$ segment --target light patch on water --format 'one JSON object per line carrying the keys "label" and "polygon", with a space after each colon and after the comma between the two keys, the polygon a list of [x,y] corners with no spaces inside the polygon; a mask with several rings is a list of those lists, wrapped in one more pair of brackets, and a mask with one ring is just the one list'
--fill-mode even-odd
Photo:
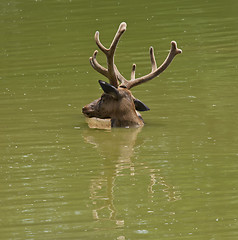
{"label": "light patch on water", "polygon": [[149,231],[144,229],[142,230],[136,230],[135,233],[140,234],[148,234],[149,232]]}

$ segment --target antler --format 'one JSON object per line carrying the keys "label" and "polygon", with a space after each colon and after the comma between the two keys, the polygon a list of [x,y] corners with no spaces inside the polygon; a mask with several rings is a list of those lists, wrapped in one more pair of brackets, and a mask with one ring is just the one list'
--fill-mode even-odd
{"label": "antler", "polygon": [[155,61],[154,51],[153,47],[150,47],[150,56],[152,68],[151,73],[148,74],[144,76],[137,78],[135,78],[135,70],[136,66],[137,65],[133,64],[131,75],[131,79],[132,80],[128,81],[124,79],[122,82],[123,85],[127,88],[129,89],[133,87],[148,81],[154,78],[164,71],[169,65],[172,61],[174,57],[178,54],[182,53],[182,50],[177,48],[177,43],[174,41],[172,41],[171,44],[171,48],[169,53],[167,57],[160,67],[157,68],[156,59]]}
{"label": "antler", "polygon": [[152,68],[151,72],[144,76],[135,79],[135,74],[136,64],[133,64],[131,74],[131,80],[129,81],[124,78],[118,70],[114,62],[114,56],[116,48],[120,38],[125,31],[127,26],[125,22],[122,22],[119,27],[117,32],[109,48],[110,49],[105,48],[102,44],[99,39],[99,34],[98,30],[95,34],[95,40],[97,45],[102,52],[106,55],[108,68],[107,69],[101,65],[97,62],[96,57],[98,52],[96,49],[92,57],[90,57],[90,62],[93,68],[100,73],[109,79],[111,85],[118,88],[118,81],[121,82],[120,86],[124,86],[128,89],[148,81],[154,78],[163,72],[169,65],[172,61],[174,57],[178,54],[182,53],[182,50],[177,48],[177,45],[175,41],[171,41],[171,48],[169,53],[167,57],[160,67],[157,68],[156,59],[155,61],[154,51],[153,47],[150,47],[150,57]]}
{"label": "antler", "polygon": [[127,81],[119,72],[115,64],[114,63],[114,56],[117,44],[118,44],[120,38],[125,31],[127,26],[125,22],[122,22],[119,27],[117,32],[109,48],[110,49],[105,48],[99,39],[99,34],[98,30],[95,34],[95,40],[97,45],[102,52],[106,55],[107,59],[108,69],[105,68],[98,63],[96,59],[96,56],[98,52],[97,49],[94,53],[93,56],[89,59],[92,66],[95,70],[102,74],[109,79],[111,85],[118,87],[118,80],[122,82],[123,81]]}

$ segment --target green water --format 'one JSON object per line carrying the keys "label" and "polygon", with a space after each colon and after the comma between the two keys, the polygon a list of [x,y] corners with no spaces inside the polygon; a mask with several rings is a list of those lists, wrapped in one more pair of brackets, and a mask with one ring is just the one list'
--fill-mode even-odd
{"label": "green water", "polygon": [[[238,2],[234,0],[173,1],[167,0],[157,1],[101,1],[51,0],[11,1],[1,0],[0,7],[0,205],[0,239],[138,239],[160,239],[223,240],[238,239],[238,124],[238,82],[237,75],[238,39],[237,14]],[[137,77],[150,71],[148,48],[154,45],[157,62],[162,63],[168,52],[171,40],[176,40],[183,53],[175,58],[171,66],[158,78],[132,89],[134,95],[150,107],[151,111],[142,114],[146,124],[142,129],[114,129],[110,131],[89,129],[80,111],[83,106],[100,96],[101,91],[97,81],[104,78],[91,68],[88,59],[97,48],[94,41],[94,32],[100,29],[100,39],[105,45],[109,45],[121,21],[126,21],[128,25],[117,49],[115,60],[120,71],[128,78],[132,64],[137,63]],[[99,52],[98,61],[105,64],[105,56]]]}

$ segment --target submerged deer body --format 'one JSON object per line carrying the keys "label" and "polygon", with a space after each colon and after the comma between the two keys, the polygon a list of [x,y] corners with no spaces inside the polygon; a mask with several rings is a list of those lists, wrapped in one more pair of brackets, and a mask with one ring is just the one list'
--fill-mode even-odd
{"label": "submerged deer body", "polygon": [[182,52],[182,50],[178,49],[175,41],[171,41],[171,49],[165,61],[158,68],[155,60],[153,47],[150,47],[150,57],[152,68],[151,72],[144,76],[137,78],[135,76],[136,65],[133,63],[131,74],[131,80],[129,81],[124,78],[118,70],[114,62],[114,56],[116,48],[120,38],[126,29],[126,23],[122,21],[109,49],[105,48],[99,40],[99,32],[95,32],[95,37],[96,43],[101,51],[106,55],[108,68],[105,68],[97,62],[96,57],[98,51],[96,50],[90,60],[91,66],[97,71],[109,79],[110,84],[106,82],[99,80],[99,82],[104,92],[100,98],[83,107],[82,111],[85,116],[91,118],[110,119],[111,123],[111,127],[135,127],[145,125],[142,118],[138,111],[146,111],[150,109],[147,106],[133,96],[130,90],[133,87],[148,81],[156,77],[166,69],[176,55]]}

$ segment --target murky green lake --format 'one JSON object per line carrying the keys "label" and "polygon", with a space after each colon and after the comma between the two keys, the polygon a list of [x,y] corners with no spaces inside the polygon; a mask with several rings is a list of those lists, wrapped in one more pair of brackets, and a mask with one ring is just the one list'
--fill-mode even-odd
{"label": "murky green lake", "polygon": [[[238,81],[237,77],[238,67],[238,2],[234,0],[189,0],[118,1],[34,0],[0,0],[0,167],[0,239],[114,239],[118,240],[133,239],[160,239],[223,240],[238,239]],[[110,131],[89,129],[81,112],[81,107],[99,97],[102,92],[97,81],[106,79],[91,68],[88,59],[97,48],[94,39],[94,32],[99,29],[101,41],[108,47],[121,21],[127,21],[127,30],[120,41],[115,58],[118,68],[129,79],[132,64],[137,63],[137,76],[144,75],[150,71],[148,47],[154,46],[157,62],[162,63],[168,52],[171,40],[176,40],[183,53],[175,58],[171,66],[158,78],[132,89],[133,94],[150,107],[151,111],[142,114],[146,124],[142,129],[114,129]],[[105,63],[105,56],[99,51],[98,61]]]}

